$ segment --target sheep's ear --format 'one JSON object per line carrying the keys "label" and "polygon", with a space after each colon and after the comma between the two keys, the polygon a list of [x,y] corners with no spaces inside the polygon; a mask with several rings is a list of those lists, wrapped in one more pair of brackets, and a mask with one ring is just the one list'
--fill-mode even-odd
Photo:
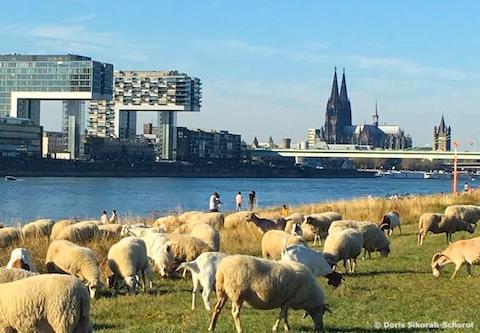
{"label": "sheep's ear", "polygon": [[439,252],[437,252],[437,254],[436,252],[432,258],[432,262],[431,262],[432,264],[438,260],[439,258],[443,256],[443,254]]}

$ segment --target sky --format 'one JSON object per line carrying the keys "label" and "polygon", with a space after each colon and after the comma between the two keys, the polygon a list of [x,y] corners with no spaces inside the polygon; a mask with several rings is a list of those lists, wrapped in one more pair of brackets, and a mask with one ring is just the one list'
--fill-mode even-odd
{"label": "sky", "polygon": [[[453,139],[458,140],[461,149],[470,150],[480,143],[478,106],[480,101],[480,63],[478,59],[480,48],[479,19],[480,3],[476,1],[292,1],[281,0],[197,1],[193,0],[171,1],[73,0],[23,1],[8,2],[8,10],[0,11],[0,53],[49,54],[81,54],[99,61],[113,63],[116,70],[177,70],[202,79],[203,99],[201,112],[178,114],[178,126],[208,129],[224,129],[241,134],[246,142],[251,142],[255,136],[264,143],[271,135],[276,143],[287,137],[297,141],[306,140],[307,128],[320,128],[324,122],[326,104],[330,92],[334,68],[345,68],[354,124],[371,123],[376,99],[381,123],[400,125],[412,137],[415,146],[431,145],[433,126],[438,124],[443,113],[447,124],[451,126]],[[43,103],[42,123],[47,129],[59,127],[61,117],[56,103]],[[151,115],[142,113],[140,120],[150,120]]]}

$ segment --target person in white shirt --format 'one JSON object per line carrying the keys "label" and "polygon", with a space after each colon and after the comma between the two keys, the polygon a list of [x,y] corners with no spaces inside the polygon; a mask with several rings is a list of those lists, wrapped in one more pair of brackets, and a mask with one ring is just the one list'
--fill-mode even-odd
{"label": "person in white shirt", "polygon": [[235,198],[236,206],[236,210],[239,211],[241,210],[242,206],[242,196],[241,192],[238,192]]}
{"label": "person in white shirt", "polygon": [[117,224],[118,222],[118,218],[116,210],[112,210],[112,214],[109,221],[112,224]]}
{"label": "person in white shirt", "polygon": [[210,212],[218,212],[219,210],[219,205],[223,203],[220,200],[220,196],[217,192],[213,192],[210,198],[209,203],[209,208]]}
{"label": "person in white shirt", "polygon": [[100,219],[101,224],[109,224],[109,219],[106,211],[103,211]]}

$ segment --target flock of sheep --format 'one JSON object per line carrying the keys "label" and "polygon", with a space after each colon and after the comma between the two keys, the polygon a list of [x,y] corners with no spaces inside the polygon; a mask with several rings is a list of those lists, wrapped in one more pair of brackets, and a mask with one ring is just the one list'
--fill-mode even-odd
{"label": "flock of sheep", "polygon": [[[357,258],[364,249],[363,256],[371,257],[371,252],[379,252],[381,256],[388,256],[390,249],[389,235],[398,227],[401,234],[399,213],[389,211],[378,223],[346,220],[337,211],[306,215],[295,213],[286,218],[272,219],[261,218],[254,213],[240,212],[225,216],[219,213],[188,212],[181,215],[160,218],[151,226],[139,225],[101,224],[97,221],[64,221],[41,220],[26,224],[22,229],[10,227],[0,228],[0,249],[10,246],[25,238],[50,238],[45,261],[45,274],[38,274],[29,252],[24,248],[14,248],[6,268],[0,268],[0,331],[17,332],[92,332],[93,328],[90,317],[90,298],[95,298],[98,287],[107,286],[115,296],[124,289],[130,294],[151,288],[153,271],[166,278],[189,271],[192,277],[192,309],[195,309],[196,295],[201,289],[204,306],[207,311],[211,311],[210,294],[216,289],[217,299],[209,327],[210,332],[214,330],[219,316],[227,300],[232,302],[232,314],[237,332],[241,332],[240,311],[244,303],[255,309],[280,309],[279,316],[273,327],[275,331],[283,320],[285,330],[289,330],[288,309],[302,310],[312,318],[317,331],[323,330],[323,316],[329,309],[323,290],[316,281],[316,277],[325,277],[330,286],[337,287],[342,283],[342,275],[338,272],[337,263],[342,262],[346,273],[355,273]],[[453,232],[464,230],[473,233],[476,223],[480,218],[480,207],[468,205],[447,207],[444,214],[425,213],[419,219],[418,244],[422,244],[427,233],[446,233],[448,243]],[[263,259],[241,254],[228,255],[220,252],[220,230],[236,228],[240,223],[258,227],[263,234],[261,244]],[[455,242],[433,256],[431,265],[434,276],[439,276],[444,266],[450,263],[456,264],[453,278],[462,264],[466,263],[469,274],[471,265],[480,264],[480,238]],[[100,238],[109,238],[119,240],[111,246],[105,259],[98,263],[95,251],[82,245]],[[322,252],[309,248],[305,243],[312,240],[316,243],[324,243]]]}

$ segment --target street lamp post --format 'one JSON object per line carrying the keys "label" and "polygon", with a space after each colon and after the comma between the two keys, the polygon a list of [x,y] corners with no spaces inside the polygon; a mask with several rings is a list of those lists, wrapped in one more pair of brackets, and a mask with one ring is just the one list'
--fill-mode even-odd
{"label": "street lamp post", "polygon": [[454,162],[453,181],[453,194],[455,195],[459,194],[457,192],[457,168],[458,156],[457,152],[458,146],[458,141],[454,141]]}

